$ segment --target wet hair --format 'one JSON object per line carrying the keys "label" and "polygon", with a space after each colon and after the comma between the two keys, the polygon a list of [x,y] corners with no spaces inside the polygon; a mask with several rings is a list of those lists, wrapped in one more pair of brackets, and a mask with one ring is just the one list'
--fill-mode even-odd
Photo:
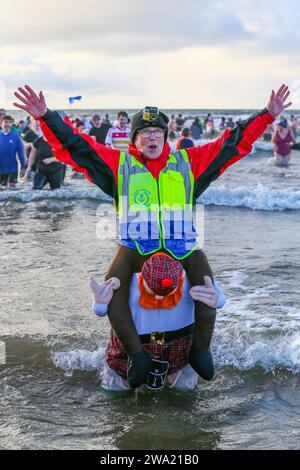
{"label": "wet hair", "polygon": [[190,132],[189,128],[183,128],[181,132],[181,135],[185,137],[189,137],[190,136]]}
{"label": "wet hair", "polygon": [[170,131],[169,134],[169,139],[171,140],[175,140],[176,138],[177,137],[175,132],[174,131]]}
{"label": "wet hair", "polygon": [[119,111],[117,115],[117,119],[119,119],[121,117],[126,117],[128,120],[128,116],[127,112],[123,111]]}
{"label": "wet hair", "polygon": [[9,115],[5,114],[3,117],[3,121],[7,120],[8,121],[12,121],[13,123],[14,119]]}
{"label": "wet hair", "polygon": [[288,125],[286,120],[282,121],[281,120],[278,124],[278,126],[282,127],[286,129],[287,129]]}

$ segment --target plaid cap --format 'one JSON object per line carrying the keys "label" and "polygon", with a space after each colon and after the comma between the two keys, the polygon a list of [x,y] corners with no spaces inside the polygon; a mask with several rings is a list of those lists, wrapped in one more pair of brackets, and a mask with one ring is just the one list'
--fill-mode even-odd
{"label": "plaid cap", "polygon": [[142,269],[142,275],[148,287],[157,295],[164,296],[169,294],[178,286],[183,274],[183,268],[180,262],[172,258],[164,253],[160,252],[153,255],[144,262]]}

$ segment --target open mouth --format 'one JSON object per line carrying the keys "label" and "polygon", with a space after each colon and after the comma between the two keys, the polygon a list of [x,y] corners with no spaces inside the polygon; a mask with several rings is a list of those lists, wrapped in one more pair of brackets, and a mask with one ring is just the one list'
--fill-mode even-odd
{"label": "open mouth", "polygon": [[157,149],[157,145],[156,144],[152,144],[147,147],[151,150],[156,150]]}

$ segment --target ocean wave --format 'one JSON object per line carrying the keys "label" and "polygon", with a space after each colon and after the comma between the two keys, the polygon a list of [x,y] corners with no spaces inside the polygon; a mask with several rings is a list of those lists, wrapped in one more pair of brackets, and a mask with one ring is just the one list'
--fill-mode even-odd
{"label": "ocean wave", "polygon": [[[242,338],[233,333],[222,339],[218,338],[212,345],[212,350],[216,367],[219,368],[229,366],[241,371],[245,371],[260,367],[266,372],[275,374],[280,369],[284,369],[295,374],[300,373],[300,336],[297,332],[287,337],[287,336],[282,337],[280,341],[273,342],[261,339],[253,342],[249,342],[249,338]],[[87,371],[102,371],[105,353],[105,347],[101,346],[97,350],[91,351],[84,349],[72,349],[68,351],[59,351],[51,354],[51,358],[55,366],[63,370],[66,376],[72,376],[76,370]]]}
{"label": "ocean wave", "polygon": [[0,201],[13,200],[13,201],[28,202],[38,201],[50,199],[60,199],[64,200],[79,199],[92,199],[102,201],[111,201],[113,200],[97,187],[90,185],[79,184],[78,186],[72,185],[58,189],[52,190],[35,190],[28,188],[13,190],[5,190],[0,192]]}
{"label": "ocean wave", "polygon": [[275,283],[258,287],[249,287],[249,274],[242,270],[235,271],[223,271],[221,284],[227,284],[232,294],[227,299],[224,308],[218,311],[218,320],[212,347],[216,363],[219,367],[230,366],[239,370],[250,370],[256,367],[260,367],[266,372],[274,373],[279,369],[285,369],[295,374],[300,372],[300,337],[299,330],[300,308],[278,304],[271,311],[267,308],[262,314],[261,303],[264,298],[274,298],[280,287]]}
{"label": "ocean wave", "polygon": [[[240,186],[236,187],[218,186],[213,186],[207,189],[198,201],[205,205],[213,205],[235,207],[243,207],[255,210],[273,211],[296,210],[300,210],[300,191],[293,191],[290,189],[276,190],[278,189],[270,189],[259,183],[254,187]],[[23,203],[52,199],[68,200],[83,199],[90,199],[108,202],[113,200],[97,187],[81,183],[78,185],[68,185],[60,189],[52,190],[33,190],[28,187],[23,189],[11,190],[5,190],[0,192],[0,201],[18,201]]]}
{"label": "ocean wave", "polygon": [[256,141],[253,145],[253,147],[254,151],[258,151],[258,150],[262,151],[271,152],[273,151],[273,144],[269,142],[260,141]]}
{"label": "ocean wave", "polygon": [[[257,140],[253,145],[250,154],[255,154],[257,150],[258,151],[264,151],[268,152],[273,151],[273,147],[272,143],[263,141],[261,140]],[[203,139],[199,140],[195,140],[195,142],[194,142],[196,146],[201,145],[205,145],[205,144],[214,142],[217,139]]]}
{"label": "ocean wave", "polygon": [[98,350],[91,351],[84,349],[73,349],[66,351],[59,351],[51,353],[51,358],[55,366],[65,371],[66,376],[72,376],[75,370],[82,370],[86,371],[101,370],[103,366],[103,363],[105,351],[104,347],[99,346]]}
{"label": "ocean wave", "polygon": [[270,189],[261,184],[257,184],[256,187],[239,186],[234,188],[230,188],[225,186],[218,186],[206,189],[206,192],[197,200],[205,205],[217,205],[235,207],[243,207],[255,210],[271,211],[294,210],[300,210],[300,191],[282,190]]}
{"label": "ocean wave", "polygon": [[230,333],[224,341],[217,341],[213,349],[216,364],[220,367],[229,366],[242,371],[252,369],[256,367],[260,367],[266,372],[272,372],[274,375],[278,369],[284,369],[295,374],[300,373],[300,337],[299,333],[295,333],[288,336],[284,336],[276,341],[266,340],[249,341],[249,337],[243,337],[239,330],[239,334]]}

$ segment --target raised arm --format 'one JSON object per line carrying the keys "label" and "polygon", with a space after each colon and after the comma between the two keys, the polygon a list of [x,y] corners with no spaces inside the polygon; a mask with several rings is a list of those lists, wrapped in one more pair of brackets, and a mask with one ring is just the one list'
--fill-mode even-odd
{"label": "raised arm", "polygon": [[276,93],[272,91],[266,108],[259,112],[254,114],[246,120],[238,122],[232,130],[226,129],[221,137],[213,142],[200,147],[186,149],[191,165],[195,180],[194,195],[194,199],[200,196],[215,178],[216,179],[231,165],[247,155],[251,152],[253,143],[262,135],[268,125],[272,123],[277,115],[281,113],[284,109],[291,105],[291,103],[285,104],[286,99],[289,95],[289,91],[287,85],[282,85]]}
{"label": "raised arm", "polygon": [[57,159],[72,166],[76,171],[84,173],[88,180],[94,183],[107,194],[115,198],[117,193],[117,173],[120,155],[120,151],[108,149],[104,146],[95,142],[91,136],[75,132],[69,122],[62,120],[59,114],[48,109],[42,90],[38,95],[27,85],[23,88],[19,87],[15,95],[22,104],[18,103],[13,103],[16,107],[24,110],[40,122],[41,129],[46,139],[53,149],[53,153]]}

